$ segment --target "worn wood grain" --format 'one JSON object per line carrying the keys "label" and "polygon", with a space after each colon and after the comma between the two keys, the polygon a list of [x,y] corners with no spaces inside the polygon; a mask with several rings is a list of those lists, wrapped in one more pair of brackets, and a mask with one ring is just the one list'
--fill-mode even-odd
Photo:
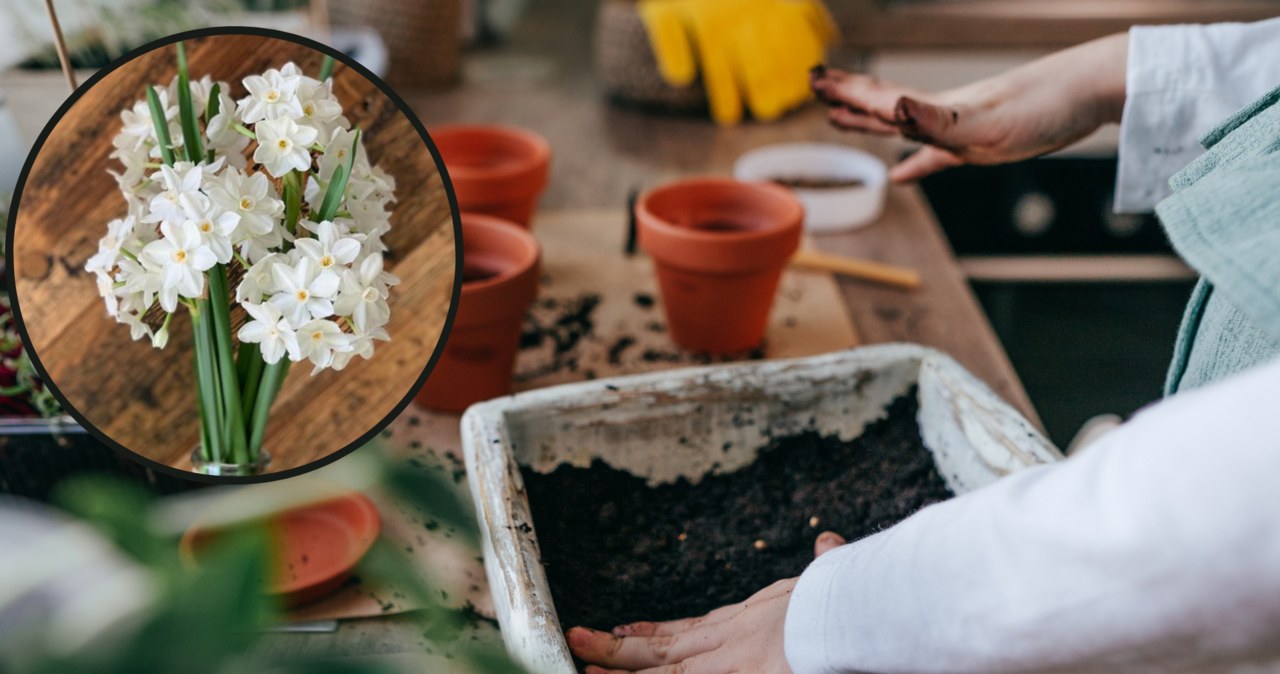
{"label": "worn wood grain", "polygon": [[1056,49],[1125,30],[1136,24],[1205,23],[1228,21],[1254,21],[1280,16],[1280,7],[1270,0],[1038,0],[906,1],[887,6],[880,0],[835,0],[829,3],[842,28],[845,45],[859,49],[980,49],[1009,48]]}
{"label": "worn wood grain", "polygon": [[[107,318],[91,276],[82,270],[110,219],[124,215],[126,207],[108,171],[112,137],[121,125],[118,112],[144,96],[148,83],[168,84],[177,70],[172,46],[147,53],[103,78],[57,124],[35,161],[18,207],[14,246],[17,298],[35,352],[58,388],[89,421],[122,444],[153,460],[186,469],[189,450],[198,442],[190,328],[184,311],[174,318],[169,347],[159,352],[145,342],[130,342],[128,329]],[[265,445],[273,457],[271,471],[298,467],[346,446],[383,419],[413,386],[439,341],[454,279],[454,243],[447,197],[435,162],[409,121],[386,95],[358,73],[338,64],[334,89],[352,123],[362,127],[368,155],[397,179],[392,231],[386,237],[390,269],[404,280],[391,294],[390,342],[380,343],[373,360],[354,362],[344,371],[311,376],[308,364],[295,366],[273,409]],[[298,44],[254,36],[218,36],[191,41],[187,46],[193,80],[206,74],[232,83],[232,97],[244,96],[242,77],[293,61],[308,73],[318,73],[322,55]]]}

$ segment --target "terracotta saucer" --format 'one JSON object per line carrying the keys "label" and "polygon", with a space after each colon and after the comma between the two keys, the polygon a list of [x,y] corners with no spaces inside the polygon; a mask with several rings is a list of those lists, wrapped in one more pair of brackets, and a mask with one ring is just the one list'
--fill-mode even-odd
{"label": "terracotta saucer", "polygon": [[[369,550],[380,533],[381,521],[377,508],[369,498],[359,493],[352,494],[284,511],[270,517],[267,523],[273,533],[274,548],[271,555],[267,592],[281,596],[287,606],[294,607],[315,601],[326,596],[344,584],[357,564]],[[202,553],[218,536],[220,530],[208,528],[197,522],[181,538],[179,550],[184,561],[198,566]]]}

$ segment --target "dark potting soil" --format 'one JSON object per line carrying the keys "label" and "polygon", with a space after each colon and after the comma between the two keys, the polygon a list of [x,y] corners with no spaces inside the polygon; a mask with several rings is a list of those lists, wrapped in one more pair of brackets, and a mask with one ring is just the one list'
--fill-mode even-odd
{"label": "dark potting soil", "polygon": [[891,404],[887,418],[872,424],[851,443],[812,432],[775,439],[750,466],[729,474],[708,476],[695,486],[683,480],[651,488],[642,479],[597,461],[585,469],[563,465],[547,475],[523,470],[540,550],[562,627],[587,626],[604,630],[638,620],[666,620],[701,615],[718,607],[743,600],[777,580],[799,575],[812,560],[816,535],[830,529],[853,541],[895,524],[922,507],[951,497],[918,433],[914,391]]}

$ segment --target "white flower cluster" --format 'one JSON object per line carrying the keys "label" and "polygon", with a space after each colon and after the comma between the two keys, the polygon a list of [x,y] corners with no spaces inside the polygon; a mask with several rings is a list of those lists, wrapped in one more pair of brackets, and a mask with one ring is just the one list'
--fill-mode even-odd
{"label": "white flower cluster", "polygon": [[[237,335],[242,342],[259,344],[265,362],[310,360],[318,371],[325,368],[343,369],[353,356],[371,357],[374,340],[387,340],[388,290],[399,281],[383,269],[384,235],[388,230],[395,180],[371,164],[327,82],[309,78],[293,63],[242,80],[247,96],[233,101],[228,84],[206,78],[189,83],[192,108],[197,111],[204,155],[199,162],[179,161],[166,165],[151,107],[145,98],[121,113],[123,127],[114,140],[114,156],[125,170],[113,173],[129,207],[127,217],[112,221],[85,269],[95,275],[109,315],[130,327],[134,340],[149,337],[159,349],[167,343],[169,319],[179,306],[206,296],[207,274],[228,269],[230,278],[243,277],[233,295],[249,316]],[[168,88],[156,91],[174,157],[186,157],[175,79]],[[339,166],[346,184],[330,218],[319,222],[322,206]],[[301,195],[295,223],[286,217],[286,185],[291,179]]]}

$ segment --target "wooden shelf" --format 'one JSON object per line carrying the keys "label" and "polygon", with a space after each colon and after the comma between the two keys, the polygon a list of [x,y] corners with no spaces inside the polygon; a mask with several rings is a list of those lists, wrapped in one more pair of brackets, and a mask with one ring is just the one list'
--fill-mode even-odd
{"label": "wooden shelf", "polygon": [[958,0],[951,1],[923,0],[885,4],[877,0],[835,0],[830,5],[842,27],[846,45],[856,49],[904,49],[1059,48],[1124,30],[1135,24],[1202,23],[1229,21],[1254,21],[1280,16],[1280,3],[1273,0]]}

